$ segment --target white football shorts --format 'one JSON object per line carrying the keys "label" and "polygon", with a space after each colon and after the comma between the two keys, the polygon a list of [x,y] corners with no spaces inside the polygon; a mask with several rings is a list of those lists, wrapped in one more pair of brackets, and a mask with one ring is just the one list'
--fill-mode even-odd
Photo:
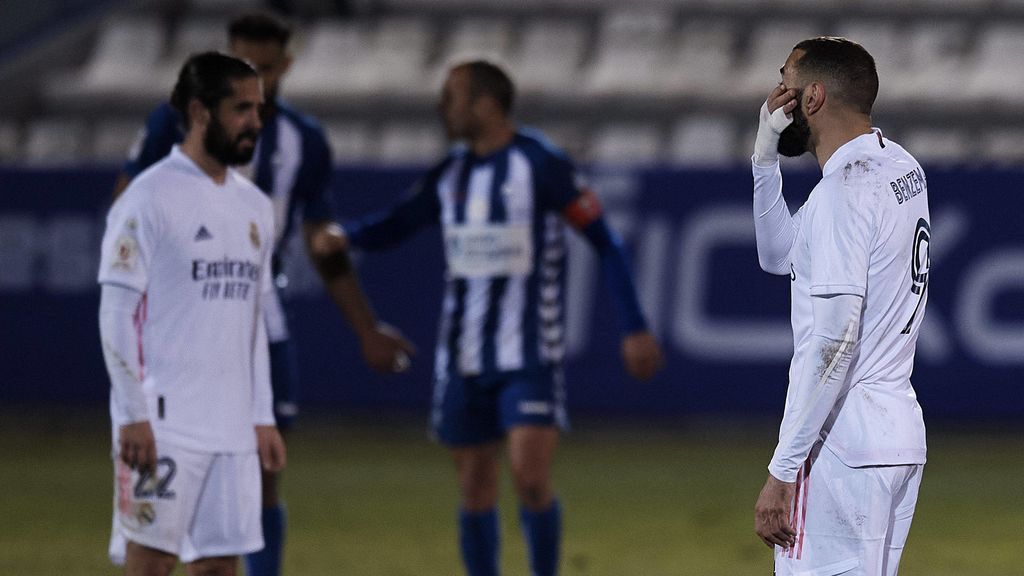
{"label": "white football shorts", "polygon": [[201,558],[247,554],[264,548],[261,521],[261,480],[258,453],[203,453],[185,450],[157,440],[158,467],[155,475],[142,475],[114,457],[115,480],[113,526],[109,552],[111,561],[119,566],[124,563],[127,540],[179,556],[180,561],[187,563]]}
{"label": "white football shorts", "polygon": [[775,546],[775,576],[895,576],[913,518],[923,471],[922,464],[851,468],[842,463],[832,451],[818,445],[798,473],[790,524],[797,533],[795,545],[788,549]]}

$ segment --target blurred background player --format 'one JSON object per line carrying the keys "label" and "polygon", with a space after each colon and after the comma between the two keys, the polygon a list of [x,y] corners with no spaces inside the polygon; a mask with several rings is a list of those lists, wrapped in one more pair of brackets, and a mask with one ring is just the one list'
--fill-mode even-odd
{"label": "blurred background player", "polygon": [[228,167],[251,161],[260,127],[261,86],[257,72],[242,60],[215,52],[192,56],[183,66],[171,100],[188,127],[183,144],[134,180],[109,212],[102,250],[100,324],[105,359],[111,382],[111,411],[115,451],[115,511],[110,553],[114,562],[124,562],[126,575],[169,575],[180,557],[192,574],[234,575],[239,555],[263,548],[260,521],[260,468],[276,472],[284,466],[285,450],[273,418],[266,326],[261,313],[261,293],[274,291],[270,271],[274,220],[271,202],[249,181]]}
{"label": "blurred background player", "polygon": [[606,224],[597,195],[581,185],[570,160],[535,133],[518,130],[511,118],[515,87],[504,71],[489,62],[474,61],[451,67],[441,95],[440,112],[449,139],[465,141],[425,175],[410,197],[387,213],[366,219],[347,230],[352,246],[377,250],[399,243],[424,226],[442,224],[447,264],[447,281],[436,357],[432,430],[452,452],[462,497],[459,518],[460,546],[465,567],[471,576],[498,574],[499,542],[497,505],[501,443],[506,441],[532,575],[549,576],[557,573],[562,514],[551,483],[551,468],[560,428],[566,425],[562,364],[565,352],[563,300],[566,252],[563,221],[585,236],[598,253],[623,328],[622,353],[629,374],[644,380],[652,376],[661,365],[661,352],[642,315],[620,240]]}
{"label": "blurred background player", "polygon": [[[821,37],[797,43],[781,70],[782,79],[762,107],[753,158],[755,228],[759,260],[764,271],[791,277],[794,347],[786,405],[778,442],[755,512],[756,532],[775,552],[776,575],[847,573],[895,576],[913,517],[926,456],[925,430],[921,409],[910,381],[919,329],[924,315],[928,291],[930,230],[927,186],[922,168],[908,152],[872,127],[870,114],[879,86],[874,60],[862,46],[843,38]],[[817,158],[823,177],[794,217],[783,198],[778,155],[799,156],[808,150]]]}
{"label": "blurred background player", "polygon": [[[290,28],[278,18],[264,12],[240,15],[229,24],[228,34],[231,53],[251,63],[260,74],[266,97],[261,113],[263,124],[253,162],[244,171],[273,202],[275,221],[273,274],[278,287],[288,284],[282,273],[286,245],[297,215],[301,214],[306,247],[328,291],[360,338],[364,358],[371,367],[382,372],[405,370],[412,347],[397,331],[378,322],[365,298],[332,219],[329,198],[331,154],[322,130],[315,120],[291,108],[278,97],[280,82],[293,61],[288,51]],[[269,336],[275,414],[282,431],[288,431],[297,412],[297,365],[284,309],[287,299],[275,291],[264,306]],[[166,102],[150,113],[142,140],[135,146],[119,180],[115,196],[132,178],[168,153],[173,144],[182,140],[182,122],[179,114]],[[272,473],[264,474],[263,520],[266,549],[245,559],[251,576],[272,576],[280,573],[286,516],[278,496],[277,477]]]}

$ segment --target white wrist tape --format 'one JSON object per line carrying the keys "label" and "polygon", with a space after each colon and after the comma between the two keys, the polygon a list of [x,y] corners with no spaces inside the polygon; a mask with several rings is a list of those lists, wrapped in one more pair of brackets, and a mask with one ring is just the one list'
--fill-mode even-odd
{"label": "white wrist tape", "polygon": [[769,114],[767,99],[762,105],[759,116],[759,125],[754,146],[753,161],[760,166],[770,166],[778,162],[778,144],[781,134],[793,120],[792,115],[786,114],[782,106]]}

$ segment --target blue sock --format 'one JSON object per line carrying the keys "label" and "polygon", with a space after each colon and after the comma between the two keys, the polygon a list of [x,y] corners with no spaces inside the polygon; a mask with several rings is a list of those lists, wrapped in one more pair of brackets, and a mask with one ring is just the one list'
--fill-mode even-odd
{"label": "blue sock", "polygon": [[482,512],[471,512],[461,509],[459,513],[459,540],[462,557],[469,576],[495,576],[499,575],[498,564],[498,555],[500,539],[497,509],[493,509]]}
{"label": "blue sock", "polygon": [[275,507],[264,508],[262,512],[262,523],[265,546],[262,550],[245,556],[246,576],[279,576],[281,569],[282,552],[285,538],[286,516],[286,510],[283,504],[279,504]]}
{"label": "blue sock", "polygon": [[556,576],[558,569],[561,532],[561,509],[557,498],[548,509],[540,512],[532,512],[521,505],[520,510],[520,519],[527,545],[531,572],[532,576]]}

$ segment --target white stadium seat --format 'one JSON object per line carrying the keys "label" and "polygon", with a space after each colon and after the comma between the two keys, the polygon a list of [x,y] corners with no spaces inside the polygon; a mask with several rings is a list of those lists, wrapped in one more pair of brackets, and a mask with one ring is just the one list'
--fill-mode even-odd
{"label": "white stadium seat", "polygon": [[143,124],[143,119],[106,119],[97,122],[93,125],[90,155],[92,160],[99,162],[120,164],[128,158],[130,150],[137,139],[141,137],[141,131]]}
{"label": "white stadium seat", "polygon": [[17,123],[12,120],[4,119],[0,121],[0,164],[7,163],[12,163],[20,159],[20,131]]}
{"label": "white stadium seat", "polygon": [[601,165],[620,166],[636,166],[653,164],[660,160],[662,146],[660,130],[654,123],[613,123],[597,128],[591,138],[589,157],[590,161]]}
{"label": "white stadium seat", "polygon": [[352,121],[333,121],[325,123],[325,129],[328,141],[331,148],[334,162],[340,164],[355,164],[367,162],[372,156],[372,140],[370,127],[364,122]]}
{"label": "white stadium seat", "polygon": [[378,76],[376,83],[380,89],[389,92],[402,92],[419,94],[435,92],[435,88],[422,81],[433,39],[433,31],[427,22],[414,18],[384,19],[378,26],[374,40],[373,55],[374,66]]}
{"label": "white stadium seat", "polygon": [[544,19],[528,21],[524,26],[518,48],[511,57],[512,73],[516,79],[518,88],[526,93],[535,92],[556,95],[574,94],[578,92],[580,78],[579,67],[583,59],[587,38],[586,26],[581,21],[556,20]]}
{"label": "white stadium seat", "polygon": [[298,55],[283,88],[288,94],[310,98],[328,99],[332,96],[369,93],[375,88],[374,83],[376,76],[373,66],[369,32],[363,25],[336,21],[323,21],[314,25],[308,36],[304,50]]}
{"label": "white stadium seat", "polygon": [[85,159],[85,142],[87,130],[85,121],[80,119],[50,117],[30,122],[26,129],[26,137],[25,162],[37,166],[48,166],[78,164]]}
{"label": "white stadium seat", "polygon": [[906,130],[900,143],[913,153],[916,159],[927,167],[929,163],[950,164],[962,164],[974,159],[973,139],[963,131],[951,128],[918,127]]}
{"label": "white stadium seat", "polygon": [[669,147],[669,161],[673,164],[684,166],[716,166],[731,165],[736,162],[737,134],[735,121],[730,117],[716,115],[700,114],[679,119],[674,126]]}
{"label": "white stadium seat", "polygon": [[440,123],[428,123],[390,122],[381,128],[375,159],[381,165],[419,165],[429,164],[440,160],[445,150],[445,142]]}
{"label": "white stadium seat", "polygon": [[1024,69],[1021,65],[1024,60],[1024,24],[996,24],[986,29],[981,37],[971,66],[962,72],[965,76],[965,95],[972,98],[990,101],[997,103],[1024,103]]}
{"label": "white stadium seat", "polygon": [[111,20],[103,26],[89,58],[83,66],[70,74],[53,76],[47,84],[47,91],[53,98],[103,96],[130,94],[149,83],[153,70],[162,54],[166,35],[162,21],[155,18],[120,18]]}
{"label": "white stadium seat", "polygon": [[751,34],[750,42],[743,61],[733,72],[734,81],[732,91],[734,97],[746,100],[763,100],[781,78],[779,71],[797,43],[808,38],[823,35],[827,30],[813,22],[796,20],[769,21],[758,25]]}
{"label": "white stadium seat", "polygon": [[592,65],[586,72],[585,88],[589,93],[598,95],[644,94],[656,91],[664,72],[662,66],[673,22],[671,12],[651,7],[632,7],[614,10],[604,15]]}
{"label": "white stadium seat", "polygon": [[736,26],[728,20],[700,20],[687,21],[676,35],[673,44],[667,52],[659,85],[659,89],[669,95],[692,95],[706,97],[715,97],[727,89],[727,83],[734,66],[736,31]]}

